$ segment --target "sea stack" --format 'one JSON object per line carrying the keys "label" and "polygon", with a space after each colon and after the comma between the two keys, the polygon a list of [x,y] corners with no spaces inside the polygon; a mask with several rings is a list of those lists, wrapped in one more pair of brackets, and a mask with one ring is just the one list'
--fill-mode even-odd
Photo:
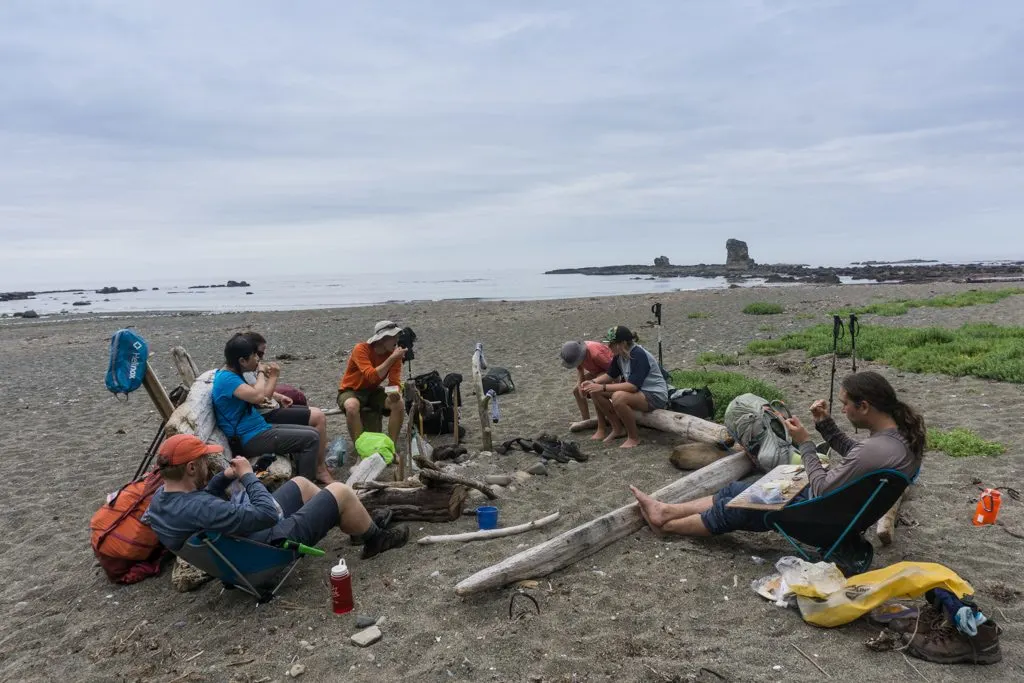
{"label": "sea stack", "polygon": [[749,256],[747,243],[743,241],[731,238],[726,241],[727,258],[726,265],[727,269],[732,270],[743,271],[748,270],[755,265],[755,261]]}

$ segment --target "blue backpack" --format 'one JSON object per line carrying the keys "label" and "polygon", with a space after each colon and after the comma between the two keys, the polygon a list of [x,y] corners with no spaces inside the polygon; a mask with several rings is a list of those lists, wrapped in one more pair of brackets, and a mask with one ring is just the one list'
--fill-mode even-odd
{"label": "blue backpack", "polygon": [[145,375],[148,356],[148,346],[145,340],[132,329],[123,329],[116,332],[111,339],[110,360],[105,380],[107,389],[116,395],[121,394],[125,395],[137,389],[142,385]]}

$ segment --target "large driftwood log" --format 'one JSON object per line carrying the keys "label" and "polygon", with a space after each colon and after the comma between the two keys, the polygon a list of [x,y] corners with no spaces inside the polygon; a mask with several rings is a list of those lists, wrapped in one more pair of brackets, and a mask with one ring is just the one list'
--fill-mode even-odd
{"label": "large driftwood log", "polygon": [[478,490],[482,493],[489,499],[493,500],[498,497],[489,486],[478,481],[449,472],[445,471],[439,471],[432,469],[422,469],[419,473],[419,478],[429,485],[433,485],[433,482],[461,485]]}
{"label": "large driftwood log", "polygon": [[513,535],[540,528],[557,520],[560,516],[559,511],[545,517],[526,523],[509,527],[477,531],[458,534],[429,536],[419,539],[418,544],[430,544],[454,542],[467,542],[479,540],[485,540]]}
{"label": "large driftwood log", "polygon": [[[568,566],[594,553],[616,541],[640,529],[645,525],[637,504],[633,502],[480,571],[458,583],[455,590],[458,595],[466,595],[492,588],[500,587],[519,580],[541,577]],[[680,503],[711,494],[723,486],[748,474],[753,466],[744,453],[731,455],[679,479],[651,495],[664,502]]]}
{"label": "large driftwood log", "polygon": [[[732,440],[724,426],[713,422],[682,413],[661,409],[657,409],[646,413],[635,411],[636,419],[638,425],[665,432],[680,435],[688,441],[710,443],[725,443],[731,446]],[[575,422],[570,425],[570,431],[575,432],[596,428],[597,422],[595,418]]]}
{"label": "large driftwood log", "polygon": [[491,423],[489,412],[491,397],[484,393],[482,379],[482,373],[486,366],[486,361],[483,355],[483,343],[477,343],[472,359],[472,372],[477,402],[478,413],[481,425],[482,451],[492,451],[493,447]]}
{"label": "large driftwood log", "polygon": [[163,420],[167,420],[172,414],[175,409],[173,404],[167,392],[160,381],[151,363],[147,363],[145,374],[143,378],[143,385],[147,393],[159,412]]}
{"label": "large driftwood log", "polygon": [[739,452],[739,448],[724,449],[718,444],[699,442],[687,442],[674,447],[669,461],[678,469],[690,471],[702,468],[734,452]]}
{"label": "large driftwood log", "polygon": [[457,520],[461,514],[462,506],[467,497],[467,490],[463,485],[452,486],[407,488],[392,488],[358,491],[358,497],[369,512],[379,508],[388,508],[393,512],[393,521],[413,521],[446,522]]}
{"label": "large driftwood log", "polygon": [[182,346],[174,346],[170,351],[172,359],[181,379],[182,384],[186,387],[191,387],[196,380],[200,373],[188,352]]}
{"label": "large driftwood log", "polygon": [[210,370],[201,374],[190,388],[187,398],[173,413],[167,423],[166,432],[168,437],[177,434],[193,434],[201,440],[219,444],[225,448],[225,458],[230,459],[231,453],[226,436],[218,427],[212,401],[212,386],[215,370]]}
{"label": "large driftwood log", "polygon": [[906,494],[906,489],[894,504],[876,524],[876,533],[883,546],[887,546],[891,544],[894,538],[894,532],[898,517],[899,511]]}

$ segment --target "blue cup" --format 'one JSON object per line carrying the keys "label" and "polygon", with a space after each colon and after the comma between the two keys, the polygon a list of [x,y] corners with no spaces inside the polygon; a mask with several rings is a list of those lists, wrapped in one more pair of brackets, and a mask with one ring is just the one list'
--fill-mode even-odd
{"label": "blue cup", "polygon": [[479,529],[484,530],[493,529],[497,527],[498,517],[498,509],[493,506],[482,506],[477,508],[476,512]]}

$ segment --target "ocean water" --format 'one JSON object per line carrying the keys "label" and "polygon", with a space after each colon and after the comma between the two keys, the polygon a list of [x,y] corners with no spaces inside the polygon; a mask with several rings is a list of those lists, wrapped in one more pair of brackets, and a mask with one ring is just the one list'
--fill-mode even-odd
{"label": "ocean water", "polygon": [[[42,315],[64,312],[71,314],[150,311],[206,311],[215,312],[296,310],[347,307],[406,301],[464,299],[503,300],[535,300],[666,292],[729,287],[724,278],[651,278],[625,275],[610,276],[546,275],[540,271],[518,269],[481,271],[448,274],[415,272],[385,274],[375,278],[368,276],[323,276],[298,279],[252,278],[250,287],[190,289],[190,285],[223,283],[228,280],[207,280],[104,283],[123,288],[140,287],[139,293],[97,294],[100,284],[74,292],[42,294],[28,300],[0,302],[0,313],[10,314],[31,309]],[[764,284],[760,279],[745,281],[743,287]],[[89,306],[73,306],[75,301],[89,301]]]}

